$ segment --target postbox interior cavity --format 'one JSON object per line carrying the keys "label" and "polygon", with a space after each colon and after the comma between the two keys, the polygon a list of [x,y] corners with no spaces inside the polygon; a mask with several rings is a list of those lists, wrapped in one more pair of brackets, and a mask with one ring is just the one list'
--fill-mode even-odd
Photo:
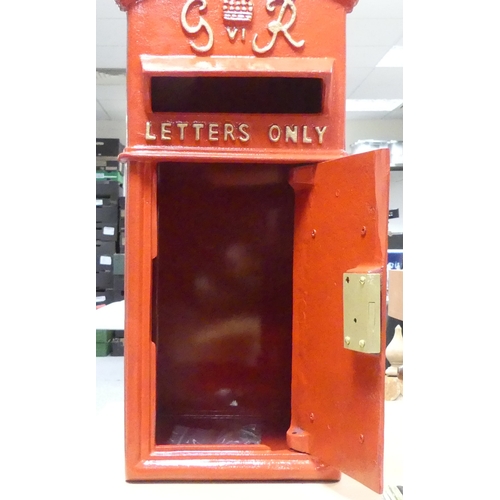
{"label": "postbox interior cavity", "polygon": [[186,445],[257,444],[286,448],[286,432],[290,424],[291,359],[292,347],[292,280],[294,215],[294,193],[288,182],[288,167],[284,165],[197,164],[164,162],[157,165],[157,204],[158,244],[153,283],[153,339],[156,345],[156,406],[155,439],[157,445],[180,444]]}
{"label": "postbox interior cavity", "polygon": [[153,112],[259,114],[302,114],[309,115],[322,113],[325,91],[324,81],[320,78],[273,76],[264,77],[252,76],[154,76],[151,79],[151,108]]}

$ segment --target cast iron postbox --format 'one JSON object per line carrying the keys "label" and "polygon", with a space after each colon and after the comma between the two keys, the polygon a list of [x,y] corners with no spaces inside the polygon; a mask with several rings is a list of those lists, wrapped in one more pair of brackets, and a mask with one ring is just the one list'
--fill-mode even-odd
{"label": "cast iron postbox", "polygon": [[357,0],[116,0],[128,16],[128,106],[127,145],[120,159],[128,163],[126,223],[125,342],[126,480],[338,480],[342,471],[378,492],[382,491],[385,317],[389,154],[387,149],[350,156],[345,153],[345,19]]}

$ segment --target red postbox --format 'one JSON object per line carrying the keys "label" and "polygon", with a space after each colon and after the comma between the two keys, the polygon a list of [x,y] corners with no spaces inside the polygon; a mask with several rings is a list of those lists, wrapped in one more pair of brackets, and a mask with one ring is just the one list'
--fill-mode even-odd
{"label": "red postbox", "polygon": [[389,154],[387,149],[351,156],[345,153],[345,19],[357,0],[117,0],[128,16],[128,106],[127,145],[120,159],[128,163],[126,226],[125,339],[126,480],[338,480],[342,471],[378,492],[382,491],[385,317]]}

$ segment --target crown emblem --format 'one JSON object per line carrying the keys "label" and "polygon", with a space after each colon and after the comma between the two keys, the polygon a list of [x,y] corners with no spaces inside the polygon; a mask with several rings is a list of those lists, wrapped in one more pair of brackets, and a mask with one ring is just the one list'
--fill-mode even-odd
{"label": "crown emblem", "polygon": [[223,17],[224,21],[235,22],[248,23],[252,21],[253,15],[253,8],[254,8],[252,0],[224,0],[223,5]]}

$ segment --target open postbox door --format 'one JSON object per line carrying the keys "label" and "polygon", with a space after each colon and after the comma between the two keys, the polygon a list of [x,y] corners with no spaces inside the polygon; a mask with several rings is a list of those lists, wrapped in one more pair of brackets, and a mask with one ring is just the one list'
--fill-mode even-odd
{"label": "open postbox door", "polygon": [[293,274],[293,335],[291,425],[287,433],[287,443],[293,449],[310,454],[326,465],[334,467],[377,492],[382,492],[383,439],[384,421],[385,321],[386,245],[388,198],[389,160],[385,149],[292,169],[290,182],[295,191],[294,265]]}

